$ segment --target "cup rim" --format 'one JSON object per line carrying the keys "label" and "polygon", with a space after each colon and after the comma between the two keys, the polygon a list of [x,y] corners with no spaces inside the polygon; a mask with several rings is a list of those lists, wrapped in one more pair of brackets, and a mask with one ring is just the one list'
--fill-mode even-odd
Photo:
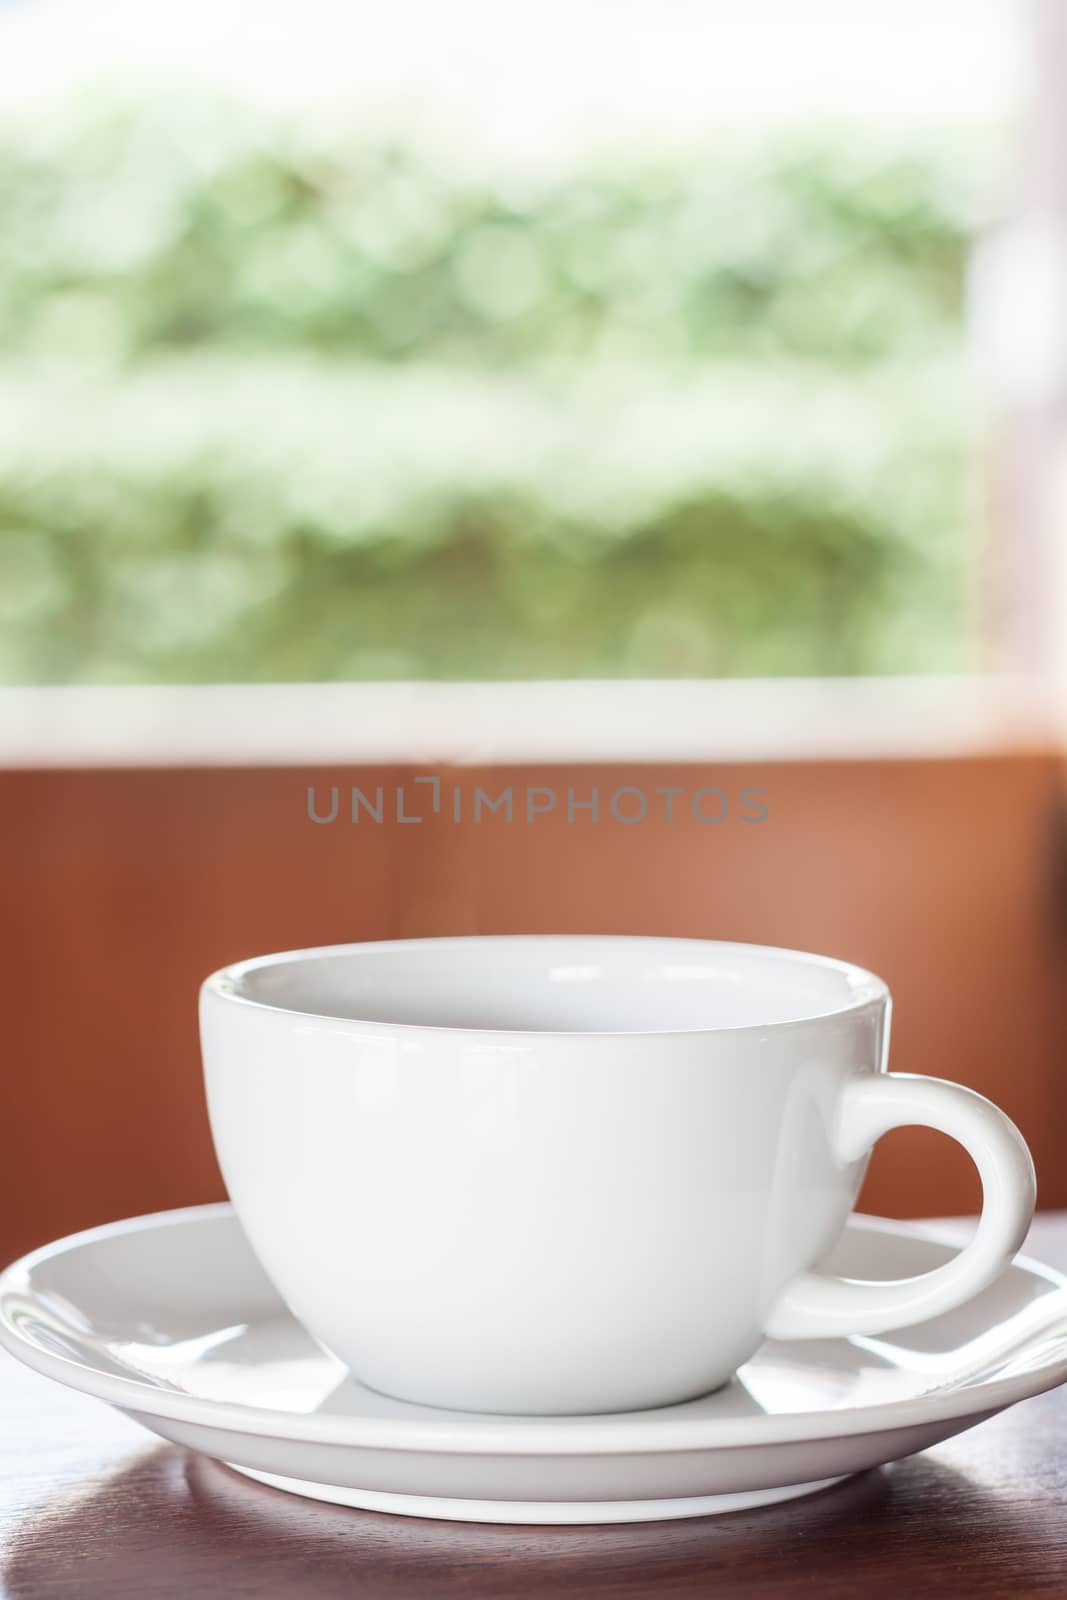
{"label": "cup rim", "polygon": [[[298,948],[245,958],[216,970],[201,983],[201,1003],[209,997],[251,1011],[401,1036],[438,1034],[478,1041],[570,1041],[688,1038],[752,1035],[823,1026],[827,1021],[891,1007],[891,993],[885,981],[869,970],[848,961],[790,947],[665,935],[573,933],[543,934],[455,935],[364,941]],[[371,951],[435,949],[486,946],[550,945],[564,943],[604,946],[681,946],[790,959],[796,964],[839,973],[853,991],[852,999],[797,1018],[698,1027],[629,1029],[555,1029],[507,1028],[389,1020],[298,1008],[247,994],[241,982],[253,973],[287,963],[296,965]]]}

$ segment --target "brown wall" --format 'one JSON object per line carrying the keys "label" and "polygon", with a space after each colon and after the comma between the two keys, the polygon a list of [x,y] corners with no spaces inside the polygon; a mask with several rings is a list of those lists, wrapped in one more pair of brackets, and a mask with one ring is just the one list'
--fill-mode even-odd
{"label": "brown wall", "polygon": [[[721,937],[792,945],[850,958],[879,970],[895,991],[893,1067],[961,1079],[997,1099],[1020,1124],[1035,1150],[1043,1205],[1067,1205],[1061,932],[1055,911],[1051,821],[1060,804],[1060,763],[1053,753],[958,759],[782,763],[735,767],[546,768],[444,773],[446,810],[418,825],[346,821],[347,786],[407,785],[408,808],[429,809],[429,790],[415,790],[402,770],[199,769],[6,772],[0,779],[6,915],[3,919],[5,1160],[0,1167],[0,1256],[7,1257],[54,1235],[132,1212],[211,1199],[220,1193],[200,1087],[195,1015],[196,984],[213,967],[256,952],[318,943],[421,934],[534,931],[624,931]],[[937,1135],[901,1131],[880,1147],[863,1198],[867,1209],[914,1215],[973,1209],[978,1194],[966,1157]],[[659,814],[631,827],[585,814],[454,824],[448,811],[453,782],[470,798],[477,783],[490,791],[536,784],[601,792],[601,806],[620,784],[685,786],[672,823]],[[714,827],[694,820],[687,796],[714,783],[734,798],[730,814]],[[325,806],[330,784],[342,787],[340,820],[318,827],[306,817],[308,784]],[[762,785],[770,816],[757,826],[739,820],[739,789]]]}

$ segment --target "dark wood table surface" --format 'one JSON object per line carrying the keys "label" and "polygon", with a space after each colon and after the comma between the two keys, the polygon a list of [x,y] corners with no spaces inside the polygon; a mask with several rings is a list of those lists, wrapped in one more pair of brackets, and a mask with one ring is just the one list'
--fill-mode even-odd
{"label": "dark wood table surface", "polygon": [[[427,1600],[472,1596],[714,1597],[718,1600],[805,1596],[826,1600],[908,1600],[914,1596],[1067,1596],[1067,1388],[1039,1396],[924,1454],[780,1507],[687,1521],[602,1527],[532,1528],[433,1522],[324,1506],[253,1484],[215,1462],[160,1442],[102,1404],[40,1379],[0,1351],[0,1593],[16,1600],[179,1600],[358,1596],[362,1600]],[[1027,1247],[1031,1253],[1067,1270],[1067,1213],[1039,1216]]]}

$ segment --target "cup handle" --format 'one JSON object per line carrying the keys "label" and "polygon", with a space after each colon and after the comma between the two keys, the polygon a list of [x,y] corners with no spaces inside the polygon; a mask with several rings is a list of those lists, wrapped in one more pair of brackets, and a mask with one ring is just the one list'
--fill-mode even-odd
{"label": "cup handle", "polygon": [[986,1098],[956,1083],[919,1075],[881,1073],[849,1080],[840,1101],[833,1146],[838,1159],[849,1164],[861,1158],[881,1135],[899,1126],[924,1125],[954,1137],[973,1158],[982,1183],[983,1207],[973,1239],[950,1261],[926,1274],[887,1282],[867,1282],[810,1271],[794,1279],[775,1302],[764,1327],[768,1337],[786,1340],[878,1334],[938,1316],[978,1294],[1002,1272],[1022,1243],[1032,1218],[1036,1194],[1035,1172],[1029,1150],[1014,1123]]}

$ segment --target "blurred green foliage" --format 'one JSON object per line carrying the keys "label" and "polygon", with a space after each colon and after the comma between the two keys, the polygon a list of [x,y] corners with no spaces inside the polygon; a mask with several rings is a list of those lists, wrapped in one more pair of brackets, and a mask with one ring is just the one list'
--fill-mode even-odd
{"label": "blurred green foliage", "polygon": [[90,107],[0,136],[0,677],[11,682],[827,673],[946,670],[965,664],[969,417],[959,331],[963,255],[974,222],[976,161],[970,148],[890,146],[867,132],[718,144],[699,154],[643,164],[604,157],[568,173],[486,175],[406,143],[321,123],[309,131],[235,107],[189,101],[119,109]]}

